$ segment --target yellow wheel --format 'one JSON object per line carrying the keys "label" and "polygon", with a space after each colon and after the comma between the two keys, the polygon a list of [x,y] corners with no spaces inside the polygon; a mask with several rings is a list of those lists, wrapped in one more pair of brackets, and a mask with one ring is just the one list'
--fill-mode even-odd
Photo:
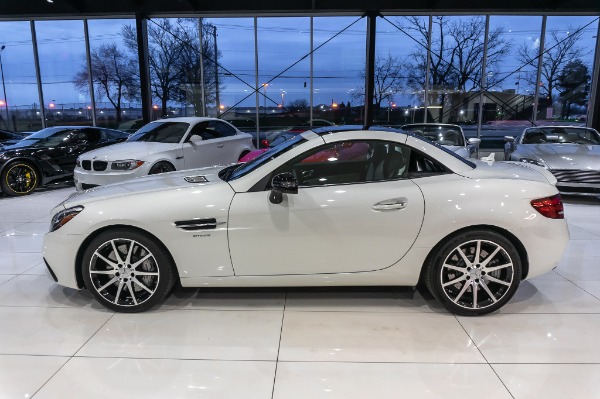
{"label": "yellow wheel", "polygon": [[1,178],[1,186],[2,190],[6,195],[13,196],[20,196],[29,194],[35,190],[39,183],[39,177],[35,168],[27,162],[18,161],[10,164],[3,171]]}

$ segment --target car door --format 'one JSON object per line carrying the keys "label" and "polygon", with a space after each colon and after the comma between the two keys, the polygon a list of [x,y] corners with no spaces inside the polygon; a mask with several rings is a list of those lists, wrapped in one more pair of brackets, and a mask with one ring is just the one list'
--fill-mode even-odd
{"label": "car door", "polygon": [[[187,138],[182,147],[185,169],[190,169],[221,164],[223,164],[221,156],[221,150],[223,146],[221,142],[219,132],[214,129],[209,127],[209,121],[202,121],[193,126]],[[197,140],[200,136],[201,140]]]}
{"label": "car door", "polygon": [[377,141],[355,141],[325,145],[294,159],[272,174],[289,171],[294,174],[300,187],[297,194],[286,194],[282,204],[274,204],[269,201],[269,188],[236,194],[230,207],[228,229],[231,257],[236,275],[272,275],[362,272],[387,268],[402,258],[414,243],[423,221],[424,201],[420,189],[410,180],[406,178],[409,148],[397,143]]}

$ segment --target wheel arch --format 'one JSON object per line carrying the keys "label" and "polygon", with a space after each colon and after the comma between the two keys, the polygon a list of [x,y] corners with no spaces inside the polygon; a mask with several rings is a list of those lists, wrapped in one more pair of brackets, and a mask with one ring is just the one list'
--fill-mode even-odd
{"label": "wheel arch", "polygon": [[488,230],[500,234],[510,241],[515,247],[521,259],[522,265],[522,269],[521,280],[523,280],[527,277],[529,270],[528,254],[525,247],[518,238],[507,230],[497,226],[491,225],[485,225],[476,225],[468,226],[450,233],[438,242],[429,252],[422,266],[419,280],[419,284],[423,283],[426,270],[429,267],[431,260],[442,245],[456,236],[471,230]]}
{"label": "wheel arch", "polygon": [[147,170],[150,170],[155,166],[160,163],[164,163],[168,164],[173,168],[175,172],[177,169],[174,165],[172,161],[169,159],[161,158],[163,159],[158,159],[152,162],[152,163],[149,169]]}
{"label": "wheel arch", "polygon": [[77,285],[80,288],[84,288],[85,284],[83,278],[81,264],[83,260],[83,257],[88,245],[100,234],[113,229],[127,229],[141,233],[147,236],[156,242],[156,244],[163,248],[166,254],[168,255],[174,266],[174,271],[176,278],[176,284],[178,284],[180,277],[173,256],[167,247],[153,234],[141,228],[129,225],[121,225],[117,224],[103,227],[96,230],[92,233],[88,235],[77,250],[74,267]]}

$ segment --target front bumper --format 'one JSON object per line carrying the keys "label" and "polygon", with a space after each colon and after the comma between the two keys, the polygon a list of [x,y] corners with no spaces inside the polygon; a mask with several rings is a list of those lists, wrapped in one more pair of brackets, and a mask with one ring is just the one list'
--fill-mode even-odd
{"label": "front bumper", "polygon": [[595,170],[555,169],[549,171],[557,178],[557,182],[556,186],[561,194],[570,195],[600,196],[600,171]]}
{"label": "front bumper", "polygon": [[77,235],[61,234],[60,230],[48,233],[44,236],[43,247],[43,257],[47,266],[53,273],[53,277],[58,284],[71,288],[78,289],[83,288],[78,285],[76,274],[76,256],[78,250],[85,239],[86,235]]}
{"label": "front bumper", "polygon": [[81,191],[85,189],[108,184],[120,182],[132,179],[134,178],[148,175],[149,169],[148,171],[149,165],[145,164],[131,171],[104,171],[100,172],[96,171],[87,171],[80,167],[77,167],[74,172],[74,180],[77,191]]}

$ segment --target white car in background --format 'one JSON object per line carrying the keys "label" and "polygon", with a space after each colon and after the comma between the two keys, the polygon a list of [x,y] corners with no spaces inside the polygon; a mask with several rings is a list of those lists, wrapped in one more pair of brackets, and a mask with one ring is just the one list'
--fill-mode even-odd
{"label": "white car in background", "polygon": [[163,300],[177,281],[184,287],[328,286],[384,285],[415,286],[421,279],[436,298],[450,310],[463,315],[480,315],[500,309],[513,295],[522,279],[535,277],[552,269],[561,258],[570,237],[554,175],[542,168],[524,163],[498,163],[472,162],[415,135],[387,130],[347,130],[337,127],[304,132],[268,150],[248,163],[178,172],[143,178],[75,194],[53,210],[51,231],[44,236],[44,259],[55,281],[64,286],[89,290],[105,307],[122,312],[144,311]]}
{"label": "white car in background", "polygon": [[242,157],[254,149],[251,135],[240,131],[231,124],[216,118],[192,117],[182,117],[154,121],[142,127],[125,142],[84,153],[78,158],[74,174],[75,185],[78,191],[143,176],[180,170],[235,163]]}
{"label": "white car in background", "polygon": [[438,123],[415,123],[402,126],[402,130],[421,136],[435,143],[442,145],[457,154],[465,158],[471,157],[477,150],[481,140],[477,138],[471,138],[467,140],[462,129],[459,125]]}

